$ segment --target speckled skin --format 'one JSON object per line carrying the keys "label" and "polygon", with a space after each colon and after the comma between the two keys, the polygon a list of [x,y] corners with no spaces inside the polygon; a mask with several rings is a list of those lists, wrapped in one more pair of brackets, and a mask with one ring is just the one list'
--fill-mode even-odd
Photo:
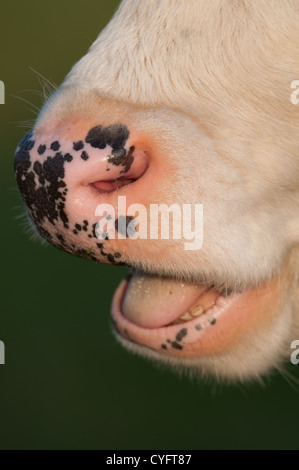
{"label": "speckled skin", "polygon": [[[101,150],[110,149],[106,156],[107,165],[106,172],[117,166],[120,175],[124,175],[129,171],[134,160],[134,145],[127,150],[125,147],[129,136],[128,128],[121,124],[104,127],[99,125],[90,129],[84,141],[77,141],[72,143],[72,150],[64,151],[64,145],[57,140],[50,142],[36,142],[32,131],[28,132],[19,144],[15,156],[15,172],[17,181],[27,207],[29,215],[40,235],[53,245],[73,255],[96,261],[106,261],[113,264],[123,265],[121,253],[106,251],[104,243],[100,244],[95,232],[96,222],[84,218],[75,220],[70,219],[67,214],[68,192],[67,176],[70,166],[80,160],[88,165],[90,149]],[[80,247],[77,246],[74,238],[80,233]],[[117,230],[118,223],[116,219],[115,224]],[[81,246],[86,245],[86,250]]]}

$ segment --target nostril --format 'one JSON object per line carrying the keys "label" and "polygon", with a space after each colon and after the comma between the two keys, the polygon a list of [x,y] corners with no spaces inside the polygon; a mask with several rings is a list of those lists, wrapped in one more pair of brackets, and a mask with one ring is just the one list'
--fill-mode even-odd
{"label": "nostril", "polygon": [[120,178],[119,179],[106,181],[97,181],[91,184],[91,186],[95,188],[97,191],[102,193],[115,191],[120,188],[126,185],[133,183],[137,179]]}
{"label": "nostril", "polygon": [[144,175],[147,170],[149,165],[149,161],[147,153],[139,150],[136,150],[132,156],[128,164],[120,165],[118,161],[108,160],[109,164],[104,174],[101,171],[97,180],[90,183],[91,187],[101,193],[112,192],[131,184],[140,179]]}

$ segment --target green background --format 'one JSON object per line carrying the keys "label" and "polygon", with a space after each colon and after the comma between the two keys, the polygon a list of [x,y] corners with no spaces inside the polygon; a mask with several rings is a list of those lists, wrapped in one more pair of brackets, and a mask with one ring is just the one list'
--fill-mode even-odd
{"label": "green background", "polygon": [[[298,388],[289,377],[274,375],[264,385],[224,386],[181,378],[125,351],[115,341],[109,326],[109,308],[114,289],[126,272],[125,268],[100,265],[72,257],[51,247],[32,242],[26,233],[21,199],[17,191],[12,168],[14,151],[25,130],[19,122],[34,118],[32,107],[19,99],[26,99],[39,108],[43,100],[35,93],[42,90],[37,77],[30,67],[59,85],[71,67],[85,52],[112,15],[119,2],[110,0],[60,1],[20,0],[1,3],[0,56],[0,78],[6,84],[6,104],[0,106],[1,132],[0,162],[1,168],[1,273],[0,338],[6,344],[6,366],[0,366],[0,449],[160,449],[299,448],[299,409]],[[299,366],[290,365],[287,372],[299,378]]]}

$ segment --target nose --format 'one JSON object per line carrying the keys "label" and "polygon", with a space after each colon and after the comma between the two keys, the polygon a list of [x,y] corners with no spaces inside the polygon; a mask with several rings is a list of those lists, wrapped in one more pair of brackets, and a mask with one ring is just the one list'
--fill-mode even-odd
{"label": "nose", "polygon": [[[89,156],[91,156],[92,165],[90,165],[89,170],[90,177],[92,181],[90,184],[98,191],[103,193],[113,191],[125,185],[127,185],[139,179],[144,173],[148,165],[147,157],[145,152],[140,150],[136,150],[135,146],[126,146],[129,136],[129,131],[124,125],[118,124],[104,128],[100,125],[91,129],[86,137],[85,142],[89,147],[88,151],[82,150],[81,157],[84,161],[89,160]],[[81,141],[74,143],[74,149],[79,149],[79,151],[84,148],[84,143]]]}
{"label": "nose", "polygon": [[[149,166],[149,160],[147,152],[134,143],[133,139],[127,127],[121,123],[115,123],[106,127],[99,124],[87,125],[66,123],[58,129],[53,129],[49,132],[38,128],[26,135],[20,143],[15,156],[15,169],[17,181],[30,215],[40,234],[53,244],[60,244],[67,251],[72,251],[71,246],[76,246],[73,242],[74,235],[84,235],[85,239],[94,237],[94,231],[89,228],[95,226],[96,222],[95,212],[98,205],[103,202],[112,202],[117,190],[128,195],[132,194],[133,183],[142,178]],[[71,233],[72,240],[66,241],[65,232]]]}

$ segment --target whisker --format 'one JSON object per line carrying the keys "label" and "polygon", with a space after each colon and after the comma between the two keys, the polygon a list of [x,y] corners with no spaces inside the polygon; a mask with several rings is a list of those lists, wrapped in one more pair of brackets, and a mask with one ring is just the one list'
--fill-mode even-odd
{"label": "whisker", "polygon": [[299,394],[299,379],[296,377],[290,372],[285,368],[283,366],[281,367],[277,367],[277,369],[285,380],[296,393]]}
{"label": "whisker", "polygon": [[33,68],[31,67],[28,68],[33,72],[42,80],[48,84],[48,85],[51,89],[51,91],[55,91],[57,89],[57,85],[53,82],[45,77],[40,73]]}
{"label": "whisker", "polygon": [[31,89],[24,89],[19,92],[21,93],[31,93],[42,98],[44,98],[43,92],[39,90]]}
{"label": "whisker", "polygon": [[29,120],[19,121],[13,121],[13,124],[17,125],[20,128],[26,128],[30,129],[34,126],[35,120],[33,119],[27,119]]}
{"label": "whisker", "polygon": [[21,101],[26,102],[24,103],[28,104],[33,107],[33,109],[29,109],[32,113],[37,115],[39,113],[40,109],[32,103],[26,99],[22,97],[12,94],[8,94],[8,96],[19,99]]}
{"label": "whisker", "polygon": [[48,100],[52,93],[53,93],[53,89],[49,86],[49,84],[43,81],[42,81],[39,76],[38,79],[40,85],[42,89],[42,92],[44,100]]}
{"label": "whisker", "polygon": [[12,209],[17,210],[18,210],[19,214],[15,215],[15,220],[17,220],[19,225],[21,228],[24,234],[28,237],[30,241],[37,242],[44,246],[48,246],[47,242],[44,240],[38,232],[30,218],[27,212],[24,208],[24,206],[16,206]]}

